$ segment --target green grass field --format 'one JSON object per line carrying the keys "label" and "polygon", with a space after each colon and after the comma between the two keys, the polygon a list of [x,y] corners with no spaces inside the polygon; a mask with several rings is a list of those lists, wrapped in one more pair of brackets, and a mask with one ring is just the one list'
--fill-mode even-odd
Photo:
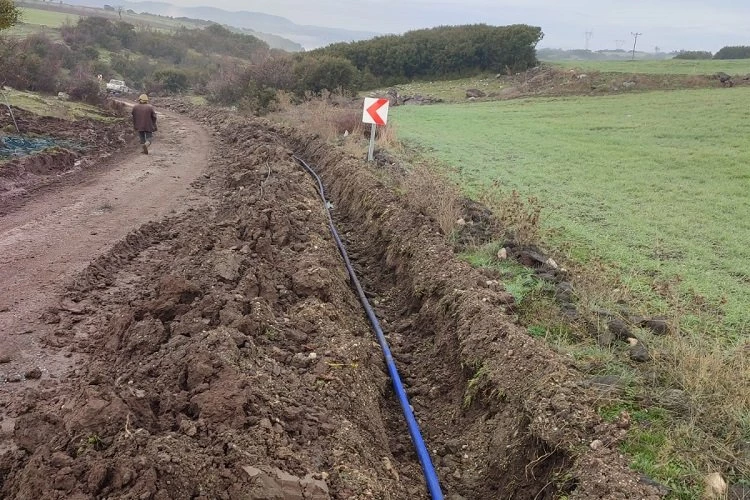
{"label": "green grass field", "polygon": [[[40,32],[40,27],[45,27],[51,30],[47,32],[50,36],[58,34],[55,29],[67,23],[76,23],[81,16],[93,16],[106,17],[113,20],[121,20],[139,26],[146,26],[158,31],[173,31],[181,27],[196,28],[201,26],[185,20],[172,19],[167,17],[145,14],[122,12],[120,16],[118,12],[66,4],[58,5],[30,0],[26,0],[25,5],[20,8],[22,12],[22,24],[8,30],[7,34],[14,36],[21,36]],[[41,8],[34,8],[38,4]]]}
{"label": "green grass field", "polygon": [[[703,297],[717,312],[714,326],[722,338],[737,339],[750,333],[750,188],[750,131],[749,88],[734,88],[636,94],[589,98],[532,99],[470,104],[395,108],[392,113],[401,139],[421,147],[444,162],[455,177],[470,194],[497,181],[506,189],[537,196],[545,207],[543,214],[547,227],[558,229],[551,242],[568,249],[572,258],[581,262],[596,257],[618,266],[628,287],[650,297],[653,282],[681,279],[680,290],[688,297]],[[667,307],[657,301],[653,307]]]}
{"label": "green grass field", "polygon": [[43,25],[52,28],[56,28],[68,23],[75,24],[81,16],[73,14],[30,8],[21,8],[22,16],[22,22],[26,24],[35,25]]}
{"label": "green grass field", "polygon": [[97,107],[74,101],[64,101],[51,96],[45,96],[31,92],[11,90],[5,90],[0,96],[0,110],[6,110],[6,97],[9,104],[42,116],[47,116],[70,120],[85,119],[87,118],[104,121],[110,121],[114,119],[108,116],[104,116]]}
{"label": "green grass field", "polygon": [[[625,94],[596,97],[541,98],[429,106],[406,106],[393,109],[391,118],[400,140],[414,147],[416,156],[433,160],[471,196],[494,191],[536,196],[543,207],[543,245],[572,265],[571,278],[577,290],[581,311],[626,309],[634,314],[664,314],[677,325],[680,333],[659,337],[640,331],[636,333],[654,352],[653,362],[637,367],[622,346],[600,347],[595,336],[559,319],[559,306],[539,288],[541,283],[495,259],[500,242],[465,252],[461,257],[475,265],[493,268],[504,276],[505,286],[519,300],[519,318],[532,335],[543,339],[571,360],[584,375],[616,375],[628,385],[624,394],[598,409],[605,419],[613,419],[624,410],[632,414],[634,425],[619,448],[631,458],[632,467],[672,488],[669,500],[697,500],[701,497],[703,479],[708,472],[722,471],[731,483],[750,477],[750,460],[737,444],[750,441],[750,367],[746,357],[750,328],[750,149],[750,87]],[[675,388],[685,392],[691,400],[688,410],[673,412],[661,407],[661,395]],[[531,298],[523,303],[518,290]]]}
{"label": "green grass field", "polygon": [[585,71],[593,71],[617,73],[669,74],[674,75],[711,75],[719,72],[723,72],[733,75],[745,75],[750,74],[750,59],[734,60],[688,60],[670,59],[668,60],[604,61],[581,61],[551,62],[547,64]]}

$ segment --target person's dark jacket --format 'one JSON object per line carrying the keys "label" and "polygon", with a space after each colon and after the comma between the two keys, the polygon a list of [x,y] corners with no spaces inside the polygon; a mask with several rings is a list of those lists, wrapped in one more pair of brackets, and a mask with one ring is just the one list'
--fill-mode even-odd
{"label": "person's dark jacket", "polygon": [[157,130],[156,122],[157,118],[154,107],[149,104],[137,103],[132,110],[133,124],[135,129],[139,132],[153,132]]}

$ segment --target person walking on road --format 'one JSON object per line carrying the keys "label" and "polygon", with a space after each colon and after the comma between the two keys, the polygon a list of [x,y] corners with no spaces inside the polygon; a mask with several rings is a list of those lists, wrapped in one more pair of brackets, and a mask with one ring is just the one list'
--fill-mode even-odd
{"label": "person walking on road", "polygon": [[138,99],[139,103],[134,106],[132,110],[133,124],[136,131],[138,132],[143,154],[148,154],[148,149],[151,144],[153,136],[153,132],[157,131],[157,117],[154,107],[148,103],[149,97],[145,94],[141,94]]}

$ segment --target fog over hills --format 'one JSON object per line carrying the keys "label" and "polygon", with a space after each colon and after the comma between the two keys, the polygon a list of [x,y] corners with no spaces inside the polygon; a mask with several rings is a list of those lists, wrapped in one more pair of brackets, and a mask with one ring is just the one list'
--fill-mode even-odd
{"label": "fog over hills", "polygon": [[195,7],[182,7],[163,2],[146,1],[142,2],[108,0],[66,0],[66,3],[96,7],[102,7],[106,4],[121,6],[125,9],[131,9],[137,13],[146,12],[152,14],[175,17],[183,17],[213,21],[218,23],[263,33],[267,33],[282,37],[297,43],[307,50],[327,45],[334,42],[361,40],[371,38],[380,34],[375,32],[359,31],[327,27],[297,24],[286,18],[259,12],[241,11],[234,12],[212,7],[203,6]]}

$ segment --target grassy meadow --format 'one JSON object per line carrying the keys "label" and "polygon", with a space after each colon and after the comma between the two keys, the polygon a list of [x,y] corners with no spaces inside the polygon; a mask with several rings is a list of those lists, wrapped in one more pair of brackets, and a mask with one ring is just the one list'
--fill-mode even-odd
{"label": "grassy meadow", "polygon": [[[15,37],[22,37],[38,33],[44,33],[54,39],[59,39],[59,28],[67,23],[75,24],[81,16],[93,16],[106,17],[113,20],[121,20],[140,27],[147,27],[159,31],[173,31],[182,27],[193,28],[201,27],[199,25],[183,19],[172,19],[167,17],[148,14],[130,13],[126,11],[119,14],[114,11],[68,4],[53,4],[30,0],[26,0],[20,8],[22,13],[21,24],[8,29],[3,33]],[[33,8],[38,4],[40,8]]]}
{"label": "grassy meadow", "polygon": [[61,100],[51,96],[45,96],[32,92],[12,90],[3,90],[0,94],[0,110],[6,110],[6,100],[11,105],[25,110],[40,116],[46,116],[69,120],[91,119],[103,121],[109,121],[115,119],[111,117],[103,115],[97,107],[79,102]]}
{"label": "grassy meadow", "polygon": [[750,132],[749,88],[621,95],[593,98],[562,98],[397,108],[392,111],[401,139],[421,147],[444,162],[454,177],[472,194],[497,182],[503,188],[538,197],[545,207],[544,218],[555,242],[565,243],[570,256],[583,262],[596,256],[619,266],[627,286],[647,290],[654,280],[669,281],[679,277],[682,292],[702,296],[721,313],[722,335],[733,340],[750,334],[750,200],[750,148],[746,147]]}
{"label": "grassy meadow", "polygon": [[[652,362],[639,366],[628,359],[626,347],[600,347],[595,336],[574,329],[563,318],[541,282],[496,260],[499,242],[463,254],[471,264],[496,268],[519,302],[529,296],[519,313],[530,334],[544,339],[575,362],[583,374],[616,376],[625,391],[614,399],[604,398],[600,412],[605,419],[614,419],[624,410],[633,417],[634,426],[620,449],[633,457],[633,467],[672,488],[671,499],[701,499],[703,476],[721,470],[731,483],[750,477],[750,458],[745,451],[750,440],[750,307],[750,130],[750,87],[625,94],[596,97],[542,98],[393,108],[390,119],[400,138],[420,159],[431,159],[471,197],[482,199],[489,193],[502,193],[495,199],[508,200],[512,191],[536,198],[542,209],[541,243],[570,267],[580,311],[611,310],[646,316],[665,315],[673,326],[673,333],[662,338],[640,329],[635,334],[652,349]],[[669,398],[676,391],[687,399],[678,411]]]}
{"label": "grassy meadow", "polygon": [[21,7],[22,18],[22,22],[26,24],[33,25],[46,26],[52,28],[57,28],[67,23],[72,24],[76,23],[80,17],[79,15],[61,12]]}
{"label": "grassy meadow", "polygon": [[733,75],[745,75],[750,74],[750,59],[734,60],[691,60],[667,59],[665,60],[583,61],[559,61],[547,63],[560,67],[585,71],[596,71],[610,73],[635,73],[661,75],[711,75],[719,72],[723,72]]}

